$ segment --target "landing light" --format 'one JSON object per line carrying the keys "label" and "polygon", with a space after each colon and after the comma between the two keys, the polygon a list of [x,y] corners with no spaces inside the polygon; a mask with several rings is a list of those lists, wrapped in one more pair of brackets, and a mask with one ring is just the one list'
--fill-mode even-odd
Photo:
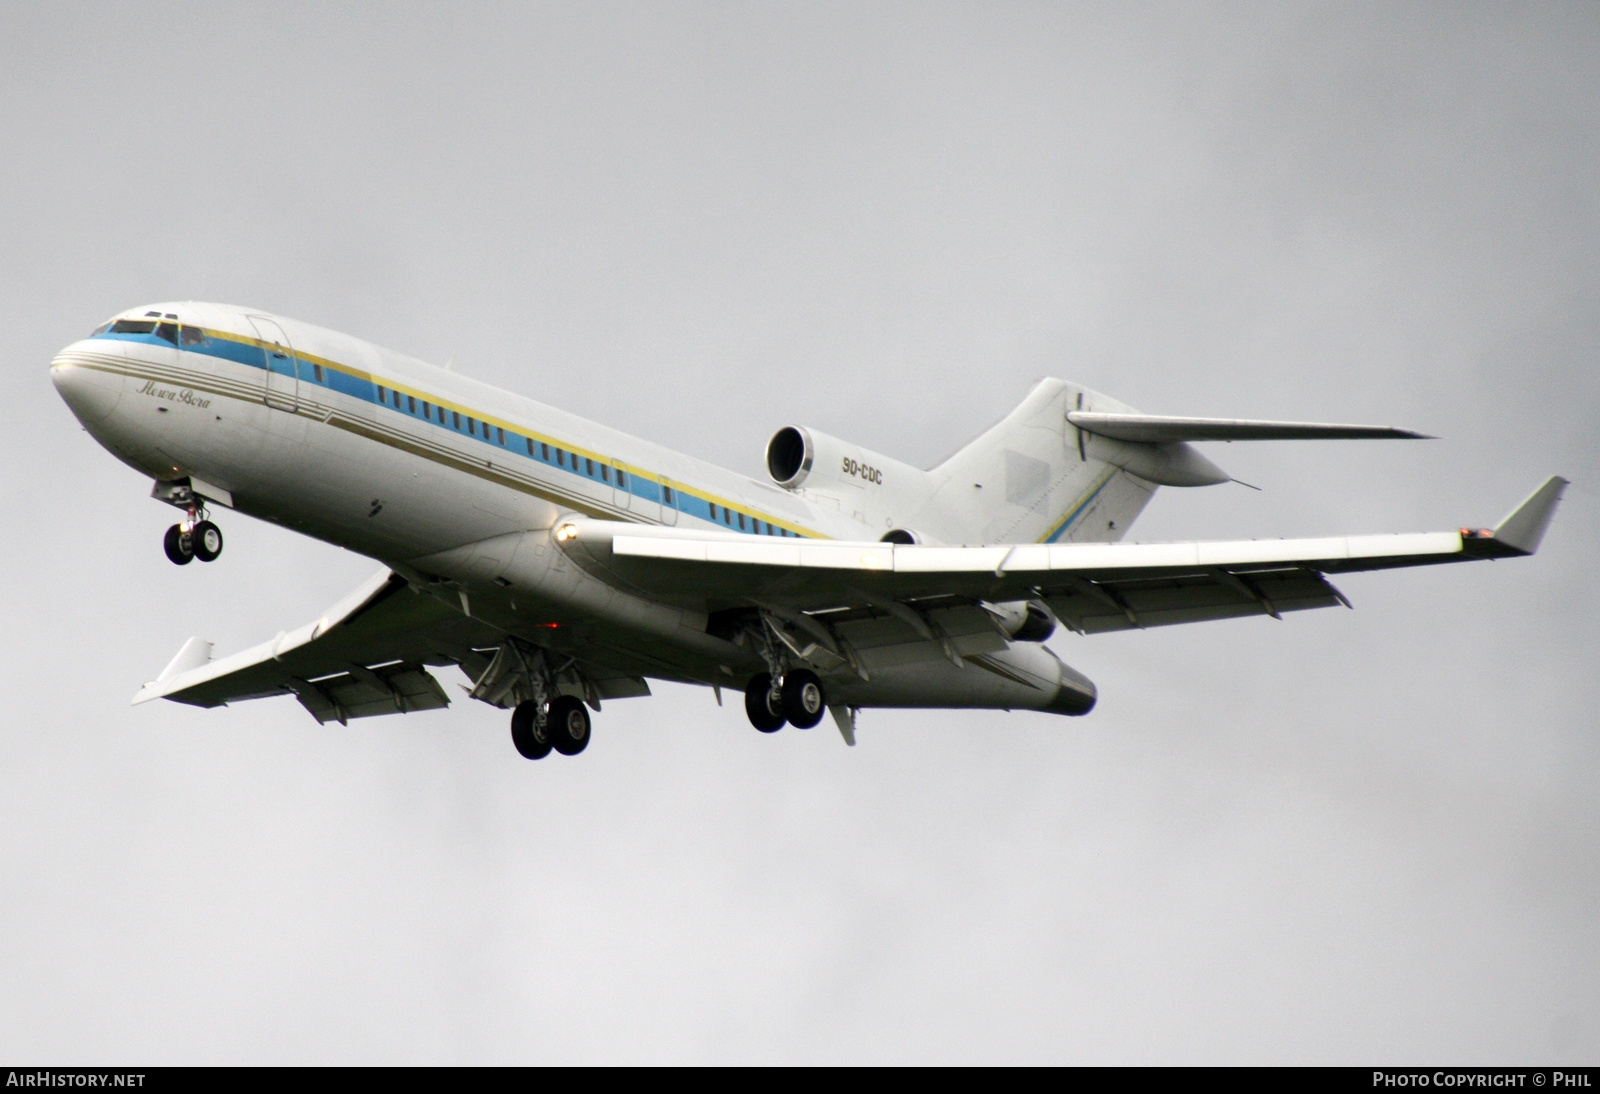
{"label": "landing light", "polygon": [[579,530],[576,524],[569,522],[563,524],[556,529],[555,536],[557,541],[563,543],[573,538],[577,535]]}

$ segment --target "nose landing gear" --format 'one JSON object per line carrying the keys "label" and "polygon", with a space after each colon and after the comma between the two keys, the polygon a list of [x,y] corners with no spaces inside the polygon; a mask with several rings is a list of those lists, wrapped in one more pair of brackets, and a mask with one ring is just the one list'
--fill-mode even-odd
{"label": "nose landing gear", "polygon": [[191,519],[169,527],[165,534],[163,544],[166,555],[174,564],[185,565],[196,558],[204,562],[214,561],[220,554],[223,547],[223,537],[219,528],[213,523],[206,519],[195,520]]}
{"label": "nose landing gear", "polygon": [[209,520],[204,500],[196,493],[188,480],[157,481],[152,490],[152,497],[181,509],[187,514],[187,519],[170,527],[165,533],[163,546],[169,560],[178,565],[185,565],[196,558],[204,562],[214,561],[223,550],[223,537],[219,528]]}

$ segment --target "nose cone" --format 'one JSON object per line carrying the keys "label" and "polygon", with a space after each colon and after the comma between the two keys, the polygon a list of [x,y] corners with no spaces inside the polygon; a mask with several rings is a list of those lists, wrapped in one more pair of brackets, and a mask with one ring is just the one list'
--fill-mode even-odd
{"label": "nose cone", "polygon": [[124,376],[97,366],[90,355],[82,349],[87,343],[77,343],[58,354],[51,364],[51,378],[58,392],[79,420],[87,427],[105,421],[116,409],[124,391]]}

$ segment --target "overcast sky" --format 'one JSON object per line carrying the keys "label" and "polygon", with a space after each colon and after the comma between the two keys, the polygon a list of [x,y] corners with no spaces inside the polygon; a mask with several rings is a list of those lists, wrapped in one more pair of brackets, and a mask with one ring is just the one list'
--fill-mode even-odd
{"label": "overcast sky", "polygon": [[[1587,1062],[1600,1058],[1600,633],[1594,584],[1600,528],[1600,10],[1585,4],[921,4],[0,6],[0,244],[6,384],[0,748],[0,1058],[47,1063],[358,1062]],[[1538,558],[1339,579],[1356,608],[1052,642],[1102,693],[1092,716],[864,711],[856,750],[828,727],[763,736],[699,688],[607,704],[584,756],[529,764],[512,751],[503,713],[461,697],[449,711],[320,727],[290,698],[209,711],[127,701],[193,633],[229,652],[309,620],[375,570],[373,561],[226,513],[227,554],[213,566],[172,567],[159,542],[174,513],[82,431],[47,381],[50,356],[117,310],[172,298],[243,303],[349,332],[755,475],[773,429],[804,423],[927,467],[1004,414],[1044,374],[1080,381],[1148,412],[1371,422],[1437,433],[1440,441],[1207,446],[1243,486],[1158,492],[1133,539],[1437,530],[1493,522],[1551,472],[1575,481]]]}

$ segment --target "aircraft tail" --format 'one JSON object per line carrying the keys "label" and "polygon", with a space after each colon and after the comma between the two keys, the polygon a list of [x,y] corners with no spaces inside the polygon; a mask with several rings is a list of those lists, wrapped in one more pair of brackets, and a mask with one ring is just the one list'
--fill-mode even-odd
{"label": "aircraft tail", "polygon": [[1067,421],[1070,412],[1131,413],[1133,409],[1085,388],[1055,378],[1040,381],[1017,408],[930,473],[941,481],[923,524],[949,542],[983,543],[1060,542],[1114,542],[1123,538],[1159,485],[1204,485],[1228,481],[1228,476],[1185,443],[1130,443],[1081,430]]}
{"label": "aircraft tail", "polygon": [[[1431,439],[1425,434],[1390,426],[1178,417],[1141,414],[1114,399],[1059,379],[1042,379],[1015,410],[927,475],[938,484],[916,523],[946,543],[1107,542],[1121,540],[1159,485],[1188,487],[1231,482],[1229,475],[1193,448],[1190,441]],[[1544,525],[1532,518],[1507,521],[1513,533],[1535,548]],[[1548,499],[1559,499],[1559,485],[1545,484]]]}

